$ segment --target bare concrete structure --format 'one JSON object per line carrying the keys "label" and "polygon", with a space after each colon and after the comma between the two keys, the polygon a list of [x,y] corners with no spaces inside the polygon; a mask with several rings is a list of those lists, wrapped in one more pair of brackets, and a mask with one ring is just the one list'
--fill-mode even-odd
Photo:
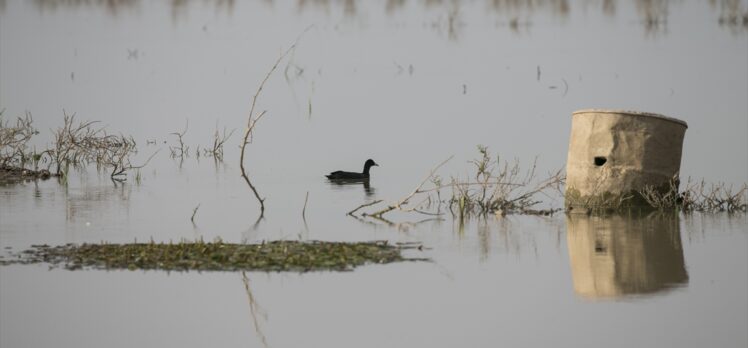
{"label": "bare concrete structure", "polygon": [[636,191],[648,185],[657,187],[668,184],[673,177],[679,173],[683,141],[687,125],[684,121],[656,114],[630,111],[590,109],[573,112],[567,165],[566,190],[566,205],[572,212],[587,211],[591,208],[618,208],[622,206],[634,206],[644,204],[641,200],[634,199]]}

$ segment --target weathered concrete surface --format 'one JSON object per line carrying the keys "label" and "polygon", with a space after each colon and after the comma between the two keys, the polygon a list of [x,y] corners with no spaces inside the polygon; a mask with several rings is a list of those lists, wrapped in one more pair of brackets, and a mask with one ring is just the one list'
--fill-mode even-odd
{"label": "weathered concrete surface", "polygon": [[[660,186],[667,183],[679,172],[681,159],[682,146],[687,124],[683,121],[656,114],[627,111],[607,110],[582,110],[573,113],[567,165],[566,190],[566,208],[583,208],[616,207],[620,202],[621,197],[649,185]],[[631,199],[626,205],[638,205],[642,203]]]}
{"label": "weathered concrete surface", "polygon": [[603,217],[572,214],[567,216],[567,243],[575,294],[592,299],[608,299],[631,295],[651,294],[687,284],[689,279],[685,266],[678,220],[677,215],[657,214],[650,216],[613,216]]}

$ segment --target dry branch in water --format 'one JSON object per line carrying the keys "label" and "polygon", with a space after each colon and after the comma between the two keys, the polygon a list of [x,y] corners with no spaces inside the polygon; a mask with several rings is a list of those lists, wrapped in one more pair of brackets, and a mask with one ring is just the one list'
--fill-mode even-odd
{"label": "dry branch in water", "polygon": [[224,145],[227,140],[232,136],[236,129],[232,129],[227,135],[227,131],[225,126],[222,133],[219,133],[217,126],[214,134],[214,138],[213,145],[211,149],[205,149],[207,155],[208,153],[220,161],[224,160],[223,159],[224,149]]}
{"label": "dry branch in water", "polygon": [[445,160],[432,169],[427,177],[423,179],[421,183],[408,195],[396,202],[391,204],[384,208],[371,214],[364,214],[364,216],[369,215],[375,217],[382,217],[382,215],[393,210],[398,209],[403,210],[403,206],[408,204],[410,199],[417,194],[421,193],[421,189],[426,182],[433,178],[436,171],[442,166],[454,157],[451,156]]}
{"label": "dry branch in water", "polygon": [[[447,203],[451,213],[462,218],[471,214],[481,214],[494,213],[502,215],[510,213],[541,215],[549,215],[561,209],[536,210],[531,208],[539,203],[535,196],[542,195],[550,196],[553,191],[561,198],[561,187],[565,179],[561,170],[551,173],[544,179],[537,181],[536,162],[529,169],[522,171],[517,160],[512,163],[500,161],[500,158],[492,159],[486,147],[478,146],[481,158],[471,161],[475,168],[475,174],[468,180],[463,181],[453,178],[449,184],[443,184],[441,179],[435,172],[452,157],[433,168],[425,179],[409,194],[400,200],[372,213],[363,213],[362,216],[381,219],[384,214],[394,210],[405,212],[415,212],[428,215],[442,215],[438,206],[435,212],[424,211],[421,207],[425,206],[429,207],[435,203],[440,207],[442,203]],[[445,188],[452,188],[452,196],[447,201],[442,200],[440,191]],[[427,194],[418,203],[407,208],[411,199],[420,194]],[[376,201],[359,206],[347,214],[351,215],[362,208],[379,203]],[[434,187],[423,188],[429,180]]]}
{"label": "dry branch in water", "polygon": [[264,110],[257,115],[255,115],[255,110],[257,99],[263,89],[265,84],[283,59],[296,48],[298,38],[286,51],[281,54],[260,84],[256,92],[253,97],[247,123],[241,144],[240,159],[240,164],[241,174],[259,202],[261,211],[260,217],[263,217],[265,208],[264,203],[265,198],[261,198],[256,188],[252,183],[247,173],[244,163],[245,152],[246,146],[251,140],[252,133],[258,121],[268,112]]}
{"label": "dry branch in water", "polygon": [[353,215],[354,213],[362,208],[377,204],[383,201],[381,200],[376,200],[371,202],[363,204],[348,212],[346,215]]}

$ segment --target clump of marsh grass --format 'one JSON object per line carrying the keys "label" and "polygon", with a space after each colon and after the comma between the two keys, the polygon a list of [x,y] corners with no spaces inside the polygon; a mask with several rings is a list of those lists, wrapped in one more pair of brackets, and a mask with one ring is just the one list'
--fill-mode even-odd
{"label": "clump of marsh grass", "polygon": [[748,184],[744,184],[737,190],[730,185],[724,183],[708,184],[703,180],[695,182],[689,178],[683,190],[679,192],[679,181],[677,173],[667,184],[659,187],[647,186],[637,192],[651,208],[658,210],[680,210],[686,212],[726,212],[731,213],[744,212],[748,211],[748,204],[746,200],[746,192],[748,192]]}
{"label": "clump of marsh grass", "polygon": [[538,204],[542,202],[537,196],[543,195],[548,197],[552,194],[561,193],[561,188],[565,180],[562,168],[538,180],[537,157],[528,168],[523,169],[518,159],[511,162],[501,159],[498,155],[494,160],[486,147],[479,144],[478,149],[480,158],[470,161],[475,173],[471,180],[460,180],[453,177],[450,186],[453,191],[452,197],[449,201],[449,210],[462,216],[473,214],[480,214],[493,213],[503,215],[515,213],[549,215],[560,209],[540,210],[532,209]]}

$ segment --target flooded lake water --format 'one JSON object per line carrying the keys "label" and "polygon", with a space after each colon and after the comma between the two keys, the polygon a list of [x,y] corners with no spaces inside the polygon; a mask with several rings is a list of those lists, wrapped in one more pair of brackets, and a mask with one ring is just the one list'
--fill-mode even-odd
{"label": "flooded lake water", "polygon": [[[748,1],[724,0],[702,1],[404,1],[110,1],[0,0],[0,109],[7,120],[30,112],[40,132],[33,141],[36,148],[48,147],[65,111],[80,120],[97,120],[111,132],[131,134],[138,143],[137,164],[159,151],[149,164],[120,184],[91,169],[72,172],[66,186],[54,179],[0,186],[0,246],[4,254],[38,244],[196,239],[253,242],[282,239],[302,240],[420,242],[426,248],[406,252],[432,261],[363,266],[351,272],[248,273],[251,301],[240,272],[66,271],[42,265],[0,266],[0,347],[264,346],[277,347],[319,346],[348,347],[418,346],[745,347],[748,343],[748,216],[728,213],[598,217],[554,215],[474,218],[461,223],[450,216],[416,223],[431,216],[392,212],[392,224],[346,216],[349,210],[372,200],[396,201],[411,192],[438,162],[455,155],[439,172],[443,178],[467,176],[480,143],[496,154],[530,165],[536,156],[541,174],[565,165],[572,111],[590,108],[630,109],[661,113],[688,122],[680,176],[741,186],[748,174]],[[255,91],[274,61],[298,38],[297,48],[270,78],[258,100],[258,109],[267,111],[247,149],[246,166],[266,204],[265,218],[256,224],[260,207],[240,175],[238,147]],[[367,157],[377,161],[369,184],[333,185],[322,176],[336,169],[358,171]],[[227,143],[224,162],[194,155],[196,147],[210,147],[215,128],[237,129]],[[185,139],[192,155],[181,160],[169,157],[169,148],[187,124]],[[563,207],[562,197],[544,197],[543,207]]]}

